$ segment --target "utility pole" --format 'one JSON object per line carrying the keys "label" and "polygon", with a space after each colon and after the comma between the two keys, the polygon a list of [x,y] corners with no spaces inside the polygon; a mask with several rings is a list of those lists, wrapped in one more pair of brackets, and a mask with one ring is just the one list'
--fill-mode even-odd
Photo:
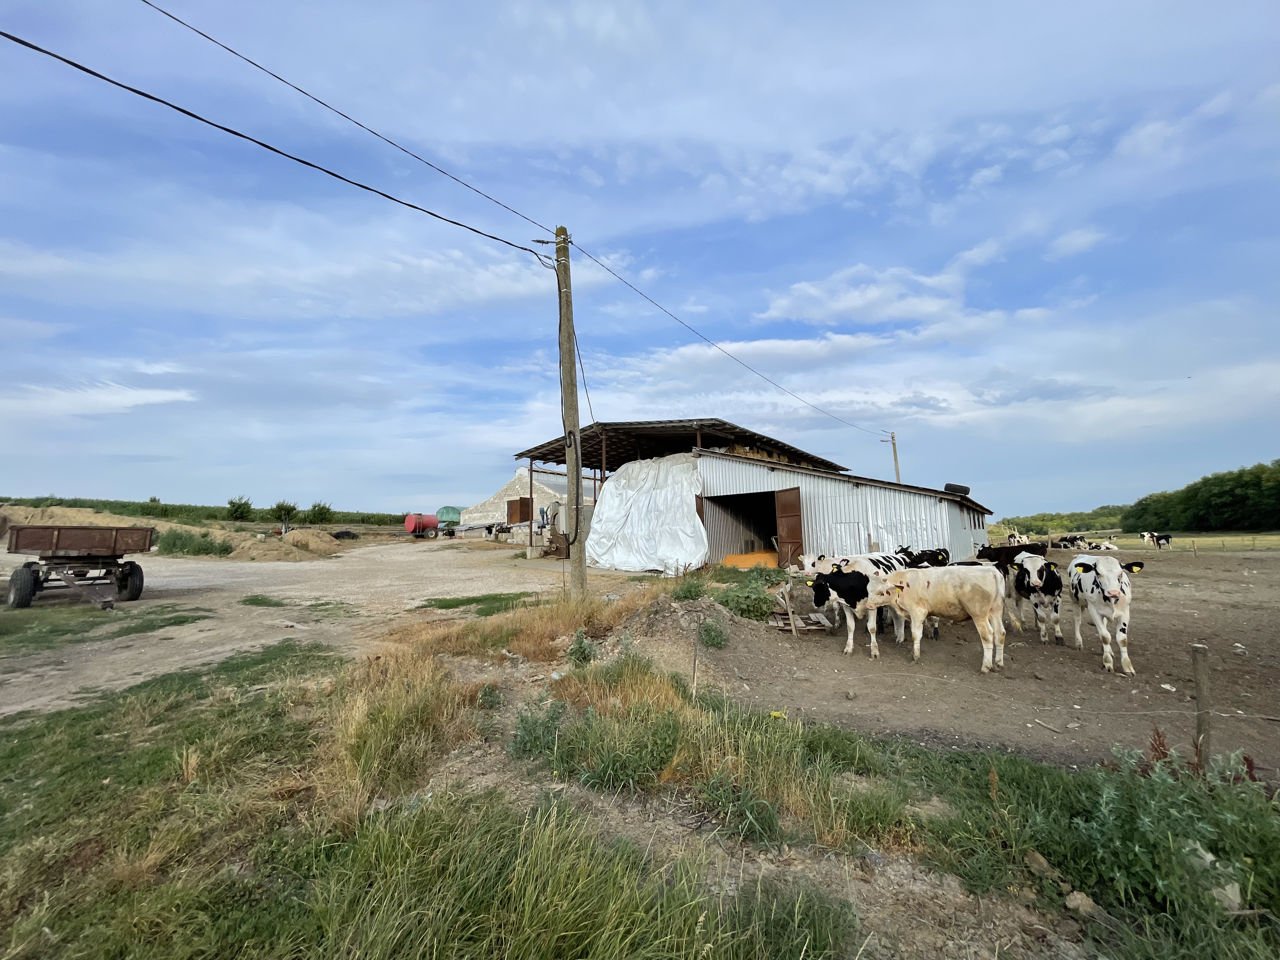
{"label": "utility pole", "polygon": [[881,442],[887,442],[891,444],[892,448],[895,472],[895,478],[897,483],[901,483],[898,454],[896,443],[896,432],[889,432],[889,440],[882,439]]}
{"label": "utility pole", "polygon": [[582,529],[582,487],[579,419],[569,252],[569,235],[564,225],[556,228],[556,271],[559,296],[559,350],[563,424],[566,446],[566,466],[569,507],[566,534],[570,541],[570,576],[571,595],[579,598],[586,597],[585,533]]}

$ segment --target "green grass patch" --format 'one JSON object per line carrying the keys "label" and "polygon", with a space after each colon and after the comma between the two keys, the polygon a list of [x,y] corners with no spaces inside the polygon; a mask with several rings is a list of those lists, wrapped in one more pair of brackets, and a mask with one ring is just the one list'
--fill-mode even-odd
{"label": "green grass patch", "polygon": [[91,633],[112,620],[114,614],[86,604],[70,605],[38,605],[24,609],[0,609],[0,658],[12,657],[91,639]]}
{"label": "green grass patch", "polygon": [[288,602],[277,598],[259,594],[252,594],[242,598],[239,602],[243,605],[258,607],[268,607],[277,608],[289,606]]}
{"label": "green grass patch", "polygon": [[198,534],[190,531],[175,529],[170,529],[161,533],[156,541],[159,553],[166,555],[194,555],[227,556],[234,548],[230,542],[214,538],[210,531],[206,530]]}
{"label": "green grass patch", "polygon": [[532,592],[494,593],[470,596],[427,599],[416,609],[430,609],[449,610],[474,607],[472,611],[478,617],[487,617],[510,610],[519,605],[522,600],[534,595]]}
{"label": "green grass patch", "polygon": [[309,602],[304,606],[316,616],[323,618],[341,618],[358,616],[360,612],[354,605],[345,601],[322,599]]}
{"label": "green grass patch", "polygon": [[137,612],[129,612],[127,621],[123,625],[92,639],[117,639],[127,636],[156,632],[165,629],[210,619],[211,613],[207,610],[200,608],[182,608],[172,605],[161,605]]}
{"label": "green grass patch", "polygon": [[445,943],[451,958],[525,957],[660,958],[821,958],[843,955],[851,946],[855,923],[850,910],[814,890],[766,883],[734,896],[711,894],[696,863],[677,861],[658,871],[636,847],[604,839],[568,807],[548,800],[521,816],[493,795],[476,798],[445,796],[390,814],[370,824],[339,854],[327,882],[319,884],[312,899],[320,908],[328,948],[333,954],[380,958],[432,956]]}

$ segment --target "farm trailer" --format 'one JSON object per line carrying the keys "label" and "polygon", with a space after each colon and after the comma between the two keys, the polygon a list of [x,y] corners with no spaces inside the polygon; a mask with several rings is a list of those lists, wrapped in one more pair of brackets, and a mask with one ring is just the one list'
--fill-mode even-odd
{"label": "farm trailer", "polygon": [[[36,555],[38,560],[25,562],[11,574],[6,605],[12,608],[27,608],[38,594],[49,589],[70,589],[86,600],[106,609],[112,607],[115,601],[134,601],[141,595],[144,583],[143,570],[137,562],[122,560],[126,554],[146,553],[150,550],[155,533],[153,528],[126,527],[38,525],[16,525],[9,528],[8,551],[13,554]],[[97,586],[105,582],[113,583],[114,591],[105,595]]]}

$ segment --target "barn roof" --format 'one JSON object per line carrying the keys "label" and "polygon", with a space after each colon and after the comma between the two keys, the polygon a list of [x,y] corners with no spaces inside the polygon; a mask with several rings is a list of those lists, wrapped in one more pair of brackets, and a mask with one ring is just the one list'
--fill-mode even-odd
{"label": "barn roof", "polygon": [[[653,458],[690,451],[698,447],[709,448],[741,446],[750,448],[783,463],[837,472],[847,471],[845,467],[772,438],[716,418],[673,420],[596,422],[580,429],[580,443],[583,469],[596,470],[604,466],[612,470],[632,460]],[[538,462],[566,464],[564,437],[560,436],[515,454],[516,459],[531,458]]]}

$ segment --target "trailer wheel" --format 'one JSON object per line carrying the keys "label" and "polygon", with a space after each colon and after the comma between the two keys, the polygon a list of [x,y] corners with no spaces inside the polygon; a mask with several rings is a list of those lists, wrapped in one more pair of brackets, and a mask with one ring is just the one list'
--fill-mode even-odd
{"label": "trailer wheel", "polygon": [[29,561],[22,564],[22,567],[32,571],[34,578],[35,589],[37,593],[43,589],[41,570],[41,565],[35,561]]}
{"label": "trailer wheel", "polygon": [[7,598],[7,607],[16,609],[29,607],[36,593],[36,577],[34,572],[27,566],[16,568],[11,574]]}
{"label": "trailer wheel", "polygon": [[123,601],[133,601],[139,598],[143,590],[144,578],[141,566],[135,562],[129,561],[122,564],[118,570],[115,577],[117,599]]}
{"label": "trailer wheel", "polygon": [[435,528],[428,528],[424,534],[425,538],[430,540],[435,539],[438,535],[438,530]]}

